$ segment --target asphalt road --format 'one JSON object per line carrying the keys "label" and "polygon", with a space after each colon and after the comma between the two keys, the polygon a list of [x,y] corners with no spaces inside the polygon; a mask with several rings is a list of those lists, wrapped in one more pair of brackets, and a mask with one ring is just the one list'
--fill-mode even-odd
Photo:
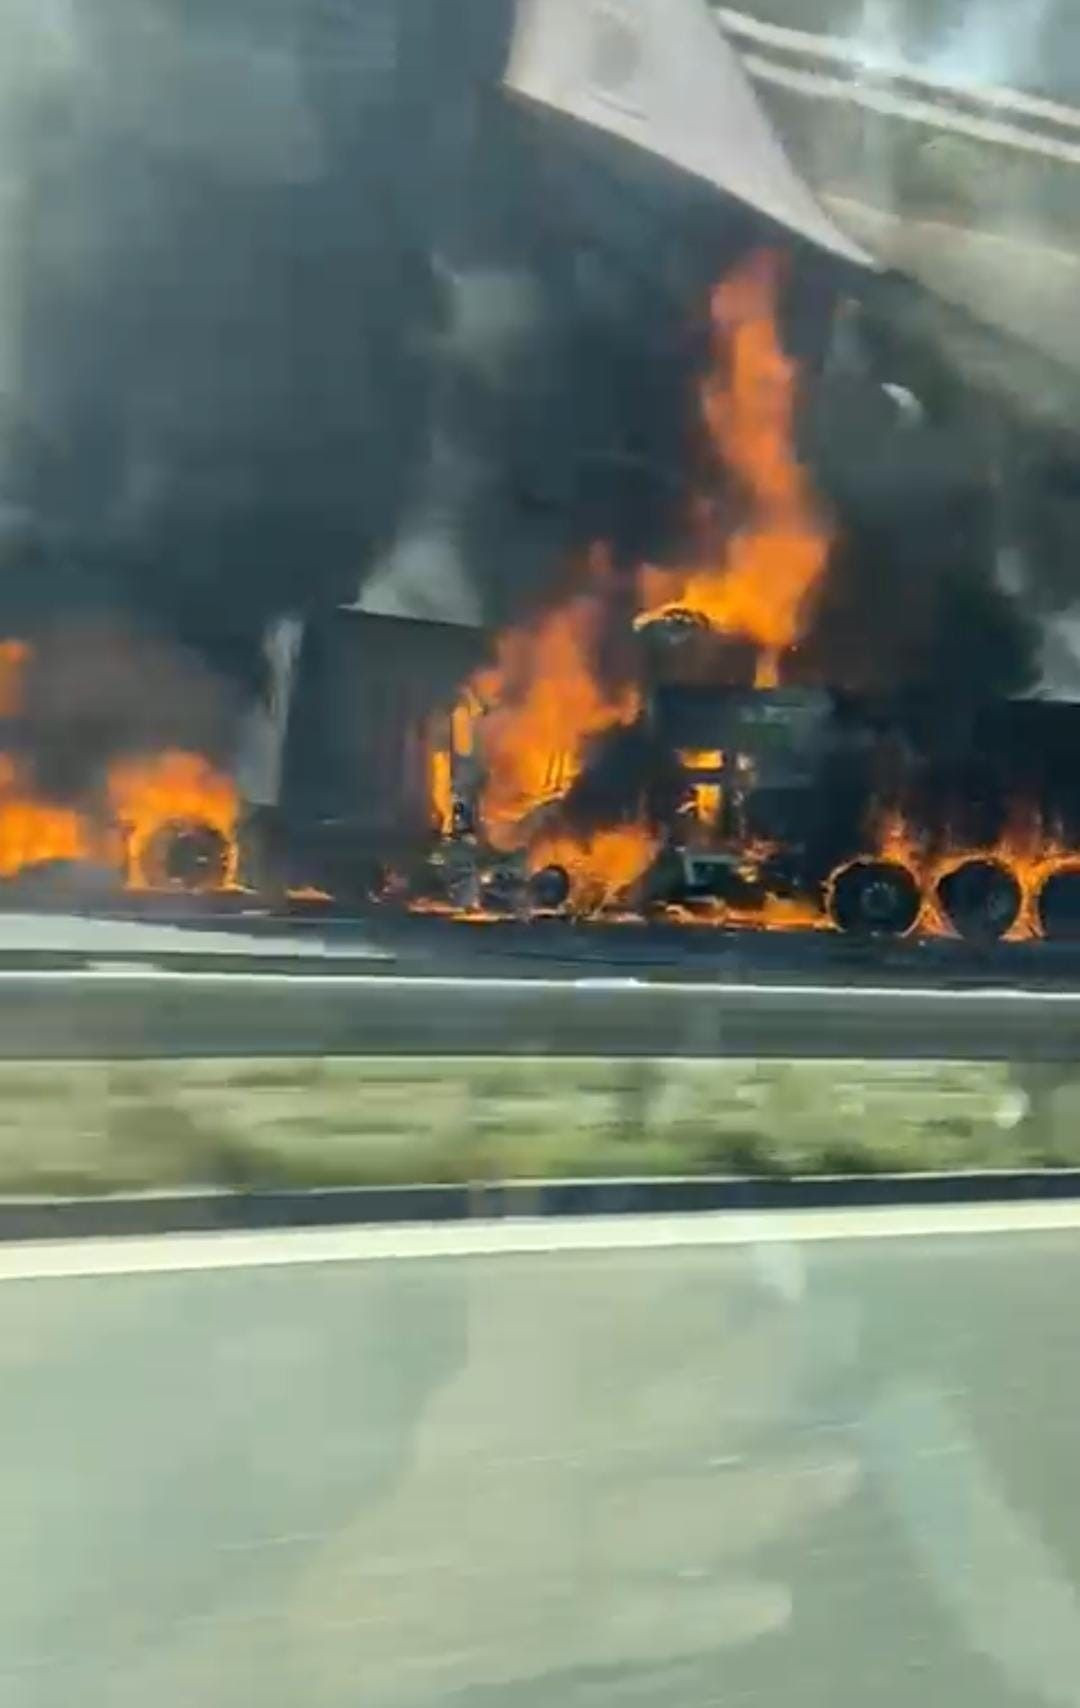
{"label": "asphalt road", "polygon": [[0,1057],[10,1059],[145,1058],[340,1054],[377,1056],[504,1055],[603,1057],[805,1057],[1073,1061],[1080,1055],[1080,993],[794,985],[706,984],[610,975],[572,979],[411,977],[393,973],[173,972],[106,964],[95,970],[0,972]]}
{"label": "asphalt road", "polygon": [[59,912],[0,913],[0,970],[70,970],[90,966],[123,965],[192,971],[244,970],[346,974],[383,971],[413,977],[542,979],[622,976],[700,983],[829,985],[848,987],[1080,990],[1080,941],[1030,941],[981,946],[945,939],[864,939],[828,931],[772,932],[663,923],[548,920],[468,922],[435,915],[410,915],[376,909],[356,917],[315,909],[289,916],[246,910],[228,897],[209,910],[203,899],[126,897],[127,914],[83,915]]}
{"label": "asphalt road", "polygon": [[594,1708],[598,1705],[907,1708],[916,1700],[976,1708],[1080,1703],[1080,1518],[1073,1492],[1080,1363],[1080,1209],[1030,1209],[495,1226],[6,1248],[0,1252],[0,1699],[22,1708],[297,1708]]}

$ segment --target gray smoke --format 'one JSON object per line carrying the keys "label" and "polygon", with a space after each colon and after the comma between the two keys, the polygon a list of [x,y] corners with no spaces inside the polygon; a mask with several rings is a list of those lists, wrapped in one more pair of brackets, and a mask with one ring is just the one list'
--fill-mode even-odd
{"label": "gray smoke", "polygon": [[868,72],[920,72],[962,88],[1004,85],[1023,88],[1033,79],[1042,83],[1046,56],[1046,33],[1054,11],[1051,0],[1033,0],[1025,13],[1024,28],[1018,31],[1012,9],[998,0],[961,0],[961,4],[944,8],[940,18],[929,19],[924,11],[902,0],[862,0],[848,32],[863,65]]}
{"label": "gray smoke", "polygon": [[[369,610],[498,625],[551,587],[553,568],[595,537],[610,540],[622,565],[674,550],[695,480],[693,379],[704,355],[707,288],[763,229],[659,162],[511,103],[498,92],[512,0],[6,0],[0,20],[0,631],[49,635],[50,657],[79,656],[79,639],[58,652],[57,629],[91,623],[153,660],[170,647],[234,685],[258,681],[264,629],[282,611],[326,611],[359,595]],[[880,543],[873,527],[839,605],[854,616],[881,608],[871,575]],[[905,526],[911,508],[896,482],[881,498],[879,534]],[[146,720],[141,688],[130,695],[131,742]],[[197,695],[176,691],[169,739]],[[934,447],[911,461],[914,479],[939,461]],[[93,727],[114,731],[116,695]],[[924,537],[944,546],[931,506]],[[157,679],[140,666],[127,683]],[[79,692],[95,673],[88,654]]]}
{"label": "gray smoke", "polygon": [[135,609],[152,622],[225,650],[258,632],[264,615],[282,606],[350,592],[379,541],[391,539],[424,441],[425,403],[436,363],[444,291],[430,258],[445,179],[460,167],[476,46],[433,0],[97,0],[85,8],[53,0],[6,0],[0,48],[0,489],[4,623],[17,625],[66,607]]}
{"label": "gray smoke", "polygon": [[264,624],[283,609],[327,609],[367,585],[370,608],[463,620],[500,620],[567,549],[599,532],[641,549],[657,535],[681,477],[689,309],[717,268],[715,203],[662,168],[628,163],[507,103],[497,90],[512,9],[504,0],[92,0],[5,0],[0,42],[0,629],[32,632],[62,612],[108,615],[198,648],[228,676],[256,676]]}

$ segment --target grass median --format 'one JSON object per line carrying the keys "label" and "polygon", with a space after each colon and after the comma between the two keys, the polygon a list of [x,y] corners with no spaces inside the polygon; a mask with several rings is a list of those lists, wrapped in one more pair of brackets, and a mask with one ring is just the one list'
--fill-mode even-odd
{"label": "grass median", "polygon": [[354,1059],[0,1064],[0,1194],[50,1195],[221,1187],[313,1187],[617,1176],[724,1175],[766,1176],[1075,1166],[1080,1163],[1080,1069],[956,1063],[715,1061],[704,1063],[480,1058],[409,1061]]}

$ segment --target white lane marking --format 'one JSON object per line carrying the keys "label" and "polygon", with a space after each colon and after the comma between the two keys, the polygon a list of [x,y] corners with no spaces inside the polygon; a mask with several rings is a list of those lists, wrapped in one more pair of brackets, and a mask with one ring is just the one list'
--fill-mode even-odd
{"label": "white lane marking", "polygon": [[732,35],[783,51],[803,53],[822,62],[841,65],[870,76],[894,77],[946,96],[951,96],[1068,128],[1080,129],[1080,109],[1043,97],[996,85],[965,84],[935,72],[929,67],[906,61],[888,65],[877,64],[857,38],[821,34],[763,21],[720,6],[715,13],[723,28]]}
{"label": "white lane marking", "polygon": [[816,1243],[852,1240],[1001,1235],[1080,1231],[1080,1200],[1072,1201],[990,1205],[921,1206],[787,1211],[730,1211],[700,1214],[480,1221],[466,1223],[158,1235],[0,1245],[0,1282],[369,1262],[605,1252],[637,1252],[753,1246],[781,1242]]}
{"label": "white lane marking", "polygon": [[[187,971],[151,966],[123,975],[134,983],[173,981],[179,986],[308,987],[339,990],[467,991],[500,993],[546,991],[667,996],[835,999],[866,998],[895,1002],[992,1003],[1030,1002],[1080,1008],[1080,990],[1069,991],[1000,986],[965,988],[947,987],[756,983],[659,980],[638,977],[616,978],[482,977],[307,973],[265,973],[242,971]],[[34,969],[5,970],[0,966],[0,988],[29,984],[70,986],[101,984],[102,974],[81,968],[73,971]]]}
{"label": "white lane marking", "polygon": [[579,978],[572,980],[572,988],[580,990],[595,991],[617,991],[649,989],[648,981],[635,977],[612,977]]}

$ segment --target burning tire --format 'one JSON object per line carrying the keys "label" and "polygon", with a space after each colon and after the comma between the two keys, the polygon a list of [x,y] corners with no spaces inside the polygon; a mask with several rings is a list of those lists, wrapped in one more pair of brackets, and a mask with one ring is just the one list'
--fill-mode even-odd
{"label": "burning tire", "polygon": [[962,938],[972,942],[992,942],[1000,940],[1017,923],[1023,904],[1023,895],[1020,883],[1008,867],[995,860],[970,860],[944,876],[938,884],[936,894],[942,913]]}
{"label": "burning tire", "polygon": [[1039,894],[1036,906],[1039,925],[1043,936],[1048,939],[1074,941],[1080,940],[1080,867],[1070,867],[1048,876]]}
{"label": "burning tire", "polygon": [[841,870],[833,882],[829,899],[829,913],[835,925],[844,932],[863,935],[891,937],[903,936],[913,928],[921,910],[921,896],[915,877],[902,865],[888,861],[858,860]]}
{"label": "burning tire", "polygon": [[713,632],[712,625],[704,613],[690,608],[672,607],[660,614],[656,614],[644,619],[639,618],[636,625],[637,632],[650,644],[677,648],[709,636]]}
{"label": "burning tire", "polygon": [[145,880],[151,888],[194,893],[205,893],[225,888],[230,876],[231,850],[227,838],[212,826],[192,821],[174,821],[161,826],[148,841],[142,854],[141,864]]}
{"label": "burning tire", "polygon": [[569,874],[562,865],[549,865],[536,872],[529,880],[528,895],[530,906],[537,912],[555,912],[566,906],[571,896],[571,880]]}

